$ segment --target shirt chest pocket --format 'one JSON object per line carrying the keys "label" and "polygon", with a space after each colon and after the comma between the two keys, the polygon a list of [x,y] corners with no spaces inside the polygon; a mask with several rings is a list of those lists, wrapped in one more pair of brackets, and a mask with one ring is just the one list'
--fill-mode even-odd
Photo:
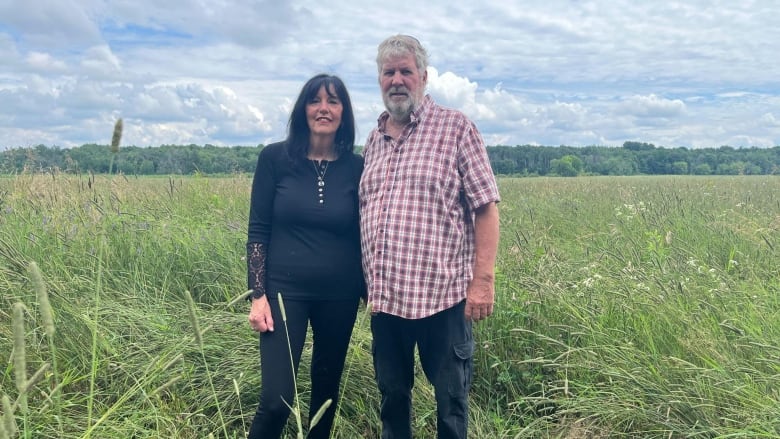
{"label": "shirt chest pocket", "polygon": [[436,194],[444,190],[449,190],[458,186],[459,176],[453,157],[431,149],[426,149],[409,155],[397,163],[394,171],[396,180],[405,187],[412,191],[425,191],[431,194]]}

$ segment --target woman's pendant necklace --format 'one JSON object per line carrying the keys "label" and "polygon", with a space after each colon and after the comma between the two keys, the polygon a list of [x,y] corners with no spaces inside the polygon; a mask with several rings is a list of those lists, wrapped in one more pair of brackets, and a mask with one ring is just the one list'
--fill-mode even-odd
{"label": "woman's pendant necklace", "polygon": [[324,193],[325,181],[324,179],[329,165],[329,161],[324,161],[324,164],[318,165],[316,161],[312,160],[312,163],[314,167],[317,177],[318,201],[320,205],[324,205]]}

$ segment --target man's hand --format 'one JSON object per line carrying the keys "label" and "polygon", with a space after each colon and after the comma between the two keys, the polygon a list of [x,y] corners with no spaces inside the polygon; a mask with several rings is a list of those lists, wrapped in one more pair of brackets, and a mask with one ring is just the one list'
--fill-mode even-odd
{"label": "man's hand", "polygon": [[273,332],[274,328],[274,324],[268,300],[266,296],[263,296],[257,299],[252,299],[248,320],[252,329],[259,332],[264,332],[268,331]]}
{"label": "man's hand", "polygon": [[479,321],[488,317],[493,313],[495,292],[493,279],[488,280],[475,278],[470,283],[467,290],[467,296],[465,308],[465,318],[474,321]]}

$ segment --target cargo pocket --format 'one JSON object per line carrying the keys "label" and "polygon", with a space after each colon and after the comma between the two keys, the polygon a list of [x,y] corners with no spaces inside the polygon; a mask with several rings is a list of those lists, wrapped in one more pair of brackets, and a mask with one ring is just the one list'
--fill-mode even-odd
{"label": "cargo pocket", "polygon": [[449,382],[449,388],[451,396],[462,396],[467,394],[471,385],[473,373],[473,363],[472,358],[474,350],[474,345],[472,341],[453,345],[454,356],[453,375]]}

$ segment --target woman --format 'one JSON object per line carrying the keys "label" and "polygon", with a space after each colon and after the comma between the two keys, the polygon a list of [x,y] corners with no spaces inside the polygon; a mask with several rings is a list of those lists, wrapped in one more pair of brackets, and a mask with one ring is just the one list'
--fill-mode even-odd
{"label": "woman", "polygon": [[[248,282],[251,304],[249,319],[251,327],[260,333],[261,387],[260,401],[249,434],[250,438],[280,438],[296,398],[292,370],[297,370],[309,323],[312,327],[313,347],[311,363],[311,394],[309,420],[329,398],[333,402],[318,423],[310,430],[308,438],[329,438],[337,404],[340,380],[360,298],[365,292],[360,256],[357,189],[363,166],[362,157],[354,153],[355,123],[349,95],[343,82],[336,76],[321,74],[312,78],[303,86],[290,116],[286,140],[266,146],[260,152],[252,186],[247,245]],[[282,294],[289,344],[276,294]]]}

